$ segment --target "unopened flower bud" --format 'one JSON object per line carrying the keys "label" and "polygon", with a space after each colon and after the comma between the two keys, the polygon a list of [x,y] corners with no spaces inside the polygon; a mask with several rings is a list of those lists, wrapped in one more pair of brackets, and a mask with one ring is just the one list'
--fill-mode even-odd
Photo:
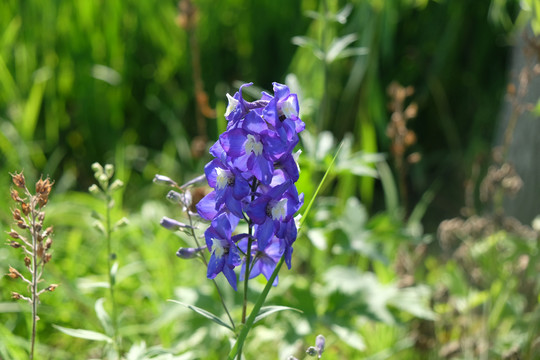
{"label": "unopened flower bud", "polygon": [[11,293],[12,299],[17,300],[19,300],[23,298],[21,294],[20,296],[20,294],[16,292],[13,292]]}
{"label": "unopened flower bud", "polygon": [[20,239],[20,235],[15,231],[12,229],[9,233],[8,231],[9,236],[14,239]]}
{"label": "unopened flower bud", "polygon": [[50,248],[52,245],[52,240],[51,238],[47,238],[46,242],[45,243],[45,250],[51,249]]}
{"label": "unopened flower bud", "polygon": [[31,265],[31,261],[30,257],[26,256],[25,255],[24,261],[25,265],[27,268]]}
{"label": "unopened flower bud", "polygon": [[104,168],[105,175],[106,175],[108,179],[112,178],[112,177],[114,173],[114,166],[111,164],[106,164]]}
{"label": "unopened flower bud", "polygon": [[27,228],[26,222],[24,220],[20,220],[17,222],[17,226],[21,229],[23,229],[23,230]]}
{"label": "unopened flower bud", "polygon": [[125,217],[124,217],[119,220],[118,220],[114,226],[115,229],[117,229],[128,225],[129,224],[129,220]]}
{"label": "unopened flower bud", "polygon": [[321,358],[323,351],[324,353],[325,345],[325,338],[323,335],[319,334],[316,338],[316,344],[315,344],[318,350],[318,357]]}
{"label": "unopened flower bud", "polygon": [[41,179],[36,182],[36,194],[40,194],[44,197],[45,201],[50,192],[52,188],[52,186],[54,182],[50,182],[49,177],[44,180],[40,178]]}
{"label": "unopened flower bud", "polygon": [[54,290],[60,285],[54,284],[52,284],[45,289],[50,292],[56,291]]}
{"label": "unopened flower bud", "polygon": [[23,200],[20,197],[17,191],[18,190],[12,189],[10,191],[10,195],[12,199],[16,202],[21,202],[22,204]]}
{"label": "unopened flower bud", "polygon": [[89,187],[88,191],[93,195],[98,195],[102,193],[101,189],[95,184],[93,184]]}
{"label": "unopened flower bud", "polygon": [[316,356],[318,353],[317,348],[313,346],[311,346],[306,350],[306,354],[308,354],[310,356]]}
{"label": "unopened flower bud", "polygon": [[112,192],[117,190],[123,187],[124,185],[123,181],[117,179],[110,185],[109,190]]}
{"label": "unopened flower bud", "polygon": [[52,256],[50,253],[45,253],[44,258],[43,256],[43,260],[45,264],[49,262],[51,260]]}
{"label": "unopened flower bud", "polygon": [[12,211],[13,219],[16,221],[23,219],[21,218],[21,214],[19,209],[16,209]]}
{"label": "unopened flower bud", "polygon": [[199,253],[207,247],[205,246],[197,248],[182,248],[184,247],[179,248],[179,249],[176,254],[179,258],[186,259],[190,259],[195,258],[198,254]]}
{"label": "unopened flower bud", "polygon": [[21,171],[21,173],[17,174],[18,173],[12,174],[11,174],[13,182],[17,187],[21,188],[25,188],[25,180],[24,176]]}
{"label": "unopened flower bud", "polygon": [[102,166],[102,165],[97,162],[96,162],[92,164],[91,167],[94,172],[94,177],[95,175],[96,180],[103,174],[104,170]]}
{"label": "unopened flower bud", "polygon": [[162,185],[175,186],[177,186],[177,183],[168,177],[163,175],[156,174],[153,180],[154,183]]}
{"label": "unopened flower bud", "polygon": [[24,215],[28,216],[28,214],[29,214],[31,210],[29,205],[24,202],[21,202],[21,207]]}
{"label": "unopened flower bud", "polygon": [[109,179],[106,174],[102,173],[97,179],[100,183],[107,183],[107,182]]}
{"label": "unopened flower bud", "polygon": [[9,269],[9,274],[6,274],[13,279],[20,278],[22,278],[22,275],[14,268],[10,266]]}
{"label": "unopened flower bud", "polygon": [[190,191],[188,190],[182,193],[177,192],[173,190],[172,190],[167,194],[166,198],[170,201],[175,204],[182,204],[186,208],[190,206],[192,202],[192,196]]}
{"label": "unopened flower bud", "polygon": [[15,248],[20,248],[22,245],[18,242],[12,240],[8,243],[7,244],[7,245],[12,247]]}
{"label": "unopened flower bud", "polygon": [[190,226],[173,219],[167,217],[163,217],[160,222],[160,225],[169,230],[176,231],[182,229],[193,228]]}
{"label": "unopened flower bud", "polygon": [[53,231],[53,226],[49,226],[43,233],[43,238],[44,238],[50,235]]}

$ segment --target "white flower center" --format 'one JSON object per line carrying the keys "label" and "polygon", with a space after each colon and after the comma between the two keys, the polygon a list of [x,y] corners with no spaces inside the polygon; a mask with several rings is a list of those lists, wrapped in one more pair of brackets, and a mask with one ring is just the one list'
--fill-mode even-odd
{"label": "white flower center", "polygon": [[227,173],[229,172],[221,168],[216,168],[217,175],[216,180],[217,189],[221,190],[222,189],[226,187],[229,183],[231,179],[230,174]]}
{"label": "white flower center", "polygon": [[247,134],[247,140],[245,144],[245,150],[247,154],[253,153],[257,156],[263,153],[263,145],[261,142],[257,141],[255,137],[251,134]]}
{"label": "white flower center", "polygon": [[227,93],[226,95],[228,100],[228,105],[226,109],[226,111],[224,115],[225,117],[232,113],[237,107],[239,103],[239,101],[234,98]]}
{"label": "white flower center", "polygon": [[294,116],[297,117],[298,113],[294,104],[294,98],[291,96],[289,96],[286,101],[282,103],[281,108],[281,112],[287,117],[285,118],[290,118]]}
{"label": "white flower center", "polygon": [[283,198],[274,205],[271,210],[272,219],[275,220],[280,220],[284,218],[285,218],[286,214],[287,198]]}
{"label": "white flower center", "polygon": [[224,247],[222,245],[220,240],[212,238],[212,246],[214,255],[219,259],[220,258],[224,255],[225,251]]}

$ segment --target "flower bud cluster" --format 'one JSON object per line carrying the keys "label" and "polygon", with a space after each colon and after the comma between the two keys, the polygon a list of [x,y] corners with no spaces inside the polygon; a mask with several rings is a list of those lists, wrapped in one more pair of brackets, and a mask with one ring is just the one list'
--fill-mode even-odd
{"label": "flower bud cluster", "polygon": [[[295,184],[299,177],[299,169],[293,151],[299,140],[298,134],[306,127],[299,117],[299,107],[296,94],[291,94],[288,87],[278,83],[273,83],[274,96],[263,92],[261,99],[250,103],[242,98],[242,89],[252,84],[243,84],[234,96],[227,95],[229,103],[225,115],[228,122],[227,129],[209,151],[215,157],[205,167],[206,178],[213,191],[204,197],[196,206],[199,215],[212,223],[205,233],[206,244],[211,256],[208,264],[207,277],[212,279],[222,272],[233,288],[237,289],[236,267],[242,265],[241,280],[244,275],[246,262],[250,265],[249,278],[262,274],[269,279],[279,259],[284,255],[289,269],[291,264],[292,245],[296,239],[297,231],[294,216],[303,203],[303,194],[298,194]],[[241,219],[248,223],[249,233],[232,235]]]}
{"label": "flower bud cluster", "polygon": [[[116,179],[111,182],[115,171],[113,164],[107,164],[103,167],[99,162],[94,162],[91,167],[94,172],[94,176],[98,183],[99,184],[93,184],[89,187],[88,191],[93,195],[104,200],[110,210],[114,205],[113,194],[125,186],[122,180]],[[103,234],[106,234],[107,230],[100,218],[93,223],[93,227]],[[126,218],[122,218],[114,224],[111,230],[115,230],[128,224],[128,220]]]}
{"label": "flower bud cluster", "polygon": [[[30,285],[36,284],[41,280],[42,270],[43,266],[50,261],[52,256],[50,252],[53,242],[51,235],[53,230],[52,225],[44,229],[45,212],[44,207],[48,202],[50,193],[54,182],[49,180],[49,178],[44,179],[40,178],[35,185],[35,194],[32,194],[27,187],[25,178],[22,173],[11,174],[13,183],[18,190],[14,188],[10,189],[11,197],[16,203],[18,207],[12,210],[12,216],[18,230],[12,229],[7,233],[11,239],[8,241],[7,245],[17,249],[21,249],[25,255],[24,260],[24,264],[32,277],[28,278],[22,273],[10,266],[8,276],[14,279],[20,279]],[[23,299],[31,302],[44,291],[50,291],[51,285],[30,297],[26,297],[17,293],[13,293],[13,299]],[[19,190],[25,194],[23,199],[19,194]],[[33,291],[34,287],[29,286]]]}

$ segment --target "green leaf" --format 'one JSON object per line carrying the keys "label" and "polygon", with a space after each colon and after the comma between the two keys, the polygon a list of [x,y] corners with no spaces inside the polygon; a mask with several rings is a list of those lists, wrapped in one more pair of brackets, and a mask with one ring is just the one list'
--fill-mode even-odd
{"label": "green leaf", "polygon": [[67,328],[53,324],[53,327],[70,336],[89,340],[96,341],[104,341],[109,343],[113,342],[112,338],[104,334],[98,332],[82,329],[77,329]]}
{"label": "green leaf", "polygon": [[45,90],[46,82],[51,76],[52,72],[48,67],[44,67],[36,70],[34,77],[34,82],[27,100],[25,104],[21,123],[20,124],[20,132],[22,137],[26,140],[32,139],[37,123],[41,107],[43,95]]}
{"label": "green leaf", "polygon": [[107,335],[112,336],[113,332],[114,332],[113,329],[111,320],[108,314],[105,310],[103,304],[105,300],[105,298],[101,298],[97,300],[95,304],[95,308],[96,314],[101,324]]}
{"label": "green leaf", "polygon": [[256,323],[260,321],[268,316],[277,312],[290,310],[291,311],[295,311],[301,313],[302,313],[302,311],[298,309],[290,307],[284,306],[267,306],[261,308],[259,313],[255,319],[254,323]]}
{"label": "green leaf", "polygon": [[331,162],[326,171],[317,188],[306,209],[302,215],[302,218],[298,227],[298,232],[301,229],[310,211],[315,199],[320,191],[324,182],[325,181],[337,158],[343,145],[343,141],[342,141],[339,146]]}
{"label": "green leaf", "polygon": [[186,304],[176,300],[168,300],[168,301],[176,303],[188,308],[197,313],[211,320],[217,324],[227,328],[231,330],[232,331],[234,331],[232,327],[224,322],[217,316],[213,314],[208,311],[195,306]]}
{"label": "green leaf", "polygon": [[119,268],[118,262],[114,262],[110,270],[111,282],[113,283],[111,284],[113,287],[116,283],[116,277],[118,272],[118,268]]}
{"label": "green leaf", "polygon": [[360,351],[365,351],[366,347],[363,337],[358,333],[348,328],[347,328],[333,324],[331,327],[332,330],[339,338],[350,346]]}
{"label": "green leaf", "polygon": [[296,36],[291,39],[291,40],[294,45],[311,49],[314,55],[321,60],[325,59],[324,53],[320,48],[316,40],[308,37],[300,36]]}
{"label": "green leaf", "polygon": [[342,37],[335,39],[331,44],[325,58],[326,62],[329,64],[336,60],[345,49],[352,43],[358,39],[358,36],[355,34],[349,34]]}

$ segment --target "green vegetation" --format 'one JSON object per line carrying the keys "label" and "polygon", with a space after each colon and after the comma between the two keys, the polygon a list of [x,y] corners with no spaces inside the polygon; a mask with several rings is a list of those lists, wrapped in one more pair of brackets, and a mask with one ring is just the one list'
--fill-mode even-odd
{"label": "green vegetation", "polygon": [[[539,231],[505,216],[500,205],[517,179],[503,159],[490,159],[507,86],[513,38],[539,8],[536,1],[322,0],[281,1],[269,0],[191,0],[154,2],[137,0],[71,1],[3,0],[0,12],[0,228],[9,246],[15,205],[10,195],[11,175],[23,171],[28,185],[43,177],[54,181],[42,227],[54,226],[54,245],[42,278],[58,287],[40,298],[34,359],[224,359],[233,347],[229,331],[177,302],[207,311],[228,322],[220,299],[201,262],[177,258],[178,247],[189,246],[189,234],[168,231],[159,225],[162,216],[183,216],[177,207],[165,200],[167,190],[152,183],[155,174],[165,174],[181,184],[201,175],[210,157],[207,150],[225,128],[226,93],[234,93],[242,82],[254,82],[244,96],[254,99],[274,81],[286,83],[298,94],[306,129],[301,138],[299,191],[306,195],[302,215],[314,198],[294,247],[292,270],[280,269],[279,285],[268,292],[264,311],[246,337],[242,352],[246,359],[311,358],[304,353],[320,333],[327,339],[323,359],[534,359],[540,348]],[[32,309],[26,302],[12,300],[12,292],[28,294],[27,285],[5,275],[0,278],[0,359],[28,359],[31,352]],[[114,164],[114,177],[125,184],[114,188],[112,172],[102,189],[105,200],[87,191],[96,181],[92,163]],[[24,255],[8,246],[0,246],[0,275],[24,266]],[[242,292],[235,293],[220,274],[216,279],[228,304],[242,304]],[[266,281],[258,278],[250,283],[251,307],[265,288]],[[201,198],[206,188],[193,187],[194,200]],[[241,318],[241,306],[231,308],[232,318]],[[538,32],[538,16],[532,17],[532,29]]]}

